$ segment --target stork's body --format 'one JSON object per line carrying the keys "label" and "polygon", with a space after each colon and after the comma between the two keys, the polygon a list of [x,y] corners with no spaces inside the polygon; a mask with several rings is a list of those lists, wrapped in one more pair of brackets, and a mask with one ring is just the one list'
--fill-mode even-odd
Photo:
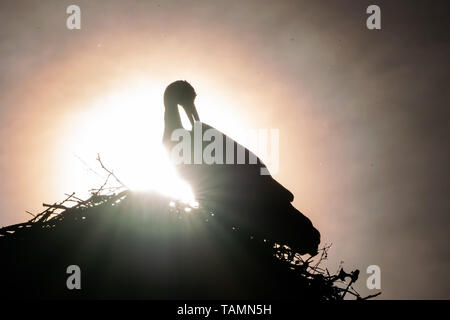
{"label": "stork's body", "polygon": [[[255,234],[282,244],[287,244],[297,252],[315,254],[320,240],[320,234],[311,224],[310,220],[292,206],[293,194],[270,176],[261,174],[261,169],[266,167],[253,153],[214,128],[204,123],[199,124],[199,117],[194,104],[194,100],[196,95],[194,90],[186,81],[177,81],[168,86],[164,95],[165,111],[165,128],[163,142],[169,151],[179,142],[170,139],[174,130],[184,130],[178,109],[178,104],[184,108],[194,130],[202,130],[198,132],[189,132],[191,151],[190,162],[177,164],[177,170],[181,177],[190,183],[197,200],[204,205],[218,213],[232,224],[246,229]],[[221,164],[207,164],[203,162],[195,165],[194,146],[200,141],[194,141],[195,137],[202,137],[206,130],[214,130],[214,137],[222,136],[224,149],[227,144],[226,139],[231,140],[233,147],[233,161],[226,161],[226,150],[222,153],[223,157]],[[237,162],[238,149],[245,150],[245,163],[241,164]],[[203,156],[203,150],[210,142],[204,143],[201,139]]]}

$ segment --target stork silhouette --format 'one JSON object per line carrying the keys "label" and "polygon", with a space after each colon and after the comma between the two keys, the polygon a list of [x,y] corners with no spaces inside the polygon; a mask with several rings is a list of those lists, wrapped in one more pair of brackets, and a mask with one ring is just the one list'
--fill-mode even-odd
{"label": "stork silhouette", "polygon": [[[255,236],[289,246],[293,251],[303,254],[316,255],[320,239],[320,233],[306,216],[292,206],[293,194],[269,175],[262,175],[260,170],[266,168],[263,162],[250,151],[236,142],[232,141],[235,158],[233,164],[226,164],[226,152],[223,152],[223,164],[195,164],[193,149],[189,163],[176,164],[177,171],[181,177],[190,183],[196,198],[200,204],[212,209],[229,222],[238,227],[247,229]],[[163,144],[170,151],[178,142],[171,139],[174,130],[185,130],[182,125],[178,104],[184,109],[193,129],[201,126],[201,138],[205,130],[214,130],[225,139],[231,139],[219,131],[205,123],[201,123],[194,102],[196,95],[194,88],[186,81],[179,80],[172,83],[167,87],[164,93],[164,103],[165,107]],[[238,148],[245,150],[245,159],[256,158],[256,163],[238,164],[236,157]],[[198,141],[194,141],[195,134],[190,134],[191,140],[190,145],[192,149]],[[202,153],[206,143],[201,141]]]}

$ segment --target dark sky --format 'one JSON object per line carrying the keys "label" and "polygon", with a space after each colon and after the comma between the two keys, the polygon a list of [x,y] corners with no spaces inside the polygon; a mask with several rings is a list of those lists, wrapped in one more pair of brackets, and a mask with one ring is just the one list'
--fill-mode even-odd
{"label": "dark sky", "polygon": [[[67,173],[76,169],[65,165],[73,150],[65,138],[80,131],[80,114],[89,114],[92,100],[124,87],[132,87],[136,79],[150,82],[159,98],[168,82],[181,78],[191,81],[199,94],[198,109],[207,121],[230,134],[241,125],[256,128],[278,128],[280,132],[280,172],[274,177],[294,193],[296,207],[309,216],[322,233],[324,241],[333,243],[327,266],[334,272],[342,259],[346,268],[360,268],[362,272],[359,288],[365,294],[366,267],[373,264],[381,266],[383,299],[450,298],[450,262],[449,237],[450,216],[449,148],[450,128],[449,94],[450,13],[448,1],[210,1],[98,1],[0,1],[0,189],[0,225],[16,223],[29,218],[24,210],[39,210],[40,203],[60,200],[74,182]],[[66,6],[78,3],[82,12],[82,29],[75,31],[65,29]],[[381,7],[382,30],[370,31],[365,27],[366,9],[371,3]]]}

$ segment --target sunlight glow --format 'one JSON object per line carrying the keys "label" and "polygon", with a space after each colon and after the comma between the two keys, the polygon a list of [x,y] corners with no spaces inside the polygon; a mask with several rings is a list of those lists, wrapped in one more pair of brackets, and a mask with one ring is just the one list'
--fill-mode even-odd
{"label": "sunlight glow", "polygon": [[164,112],[162,94],[160,90],[153,90],[151,83],[142,82],[138,84],[99,96],[84,112],[74,116],[75,128],[68,139],[65,139],[65,147],[69,156],[67,160],[70,164],[70,172],[67,178],[67,186],[71,189],[85,189],[99,186],[106,176],[96,160],[98,152],[106,167],[114,172],[124,184],[132,190],[147,191],[156,191],[170,197],[190,203],[194,203],[194,196],[188,183],[178,177],[161,142],[163,130],[163,116]]}
{"label": "sunlight glow", "polygon": [[[191,188],[187,182],[180,179],[170,161],[167,153],[162,144],[162,137],[164,125],[164,115],[163,94],[166,84],[145,79],[141,81],[126,79],[123,86],[101,92],[89,102],[78,102],[82,111],[71,113],[69,134],[62,137],[60,150],[65,150],[62,169],[64,182],[61,188],[79,192],[98,187],[105,181],[106,175],[96,160],[98,153],[106,167],[114,172],[123,183],[132,190],[145,191],[156,191],[169,197],[189,203],[194,208],[198,206]],[[229,106],[230,102],[225,98],[205,88],[197,97],[196,102],[202,121],[213,123],[216,128],[225,132],[238,141],[242,141],[244,136],[238,129],[245,127],[241,120],[231,112]],[[186,129],[191,129],[186,115],[182,112],[182,122]]]}

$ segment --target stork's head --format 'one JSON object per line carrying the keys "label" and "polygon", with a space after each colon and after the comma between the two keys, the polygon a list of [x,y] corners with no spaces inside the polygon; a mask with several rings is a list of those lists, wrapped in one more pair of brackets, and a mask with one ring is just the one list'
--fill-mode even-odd
{"label": "stork's head", "polygon": [[178,80],[170,84],[166,89],[164,93],[164,102],[166,106],[171,105],[175,106],[177,105],[181,105],[185,111],[192,125],[194,124],[194,120],[199,121],[199,117],[195,106],[194,101],[196,97],[196,93],[193,87],[186,81],[182,80]]}

